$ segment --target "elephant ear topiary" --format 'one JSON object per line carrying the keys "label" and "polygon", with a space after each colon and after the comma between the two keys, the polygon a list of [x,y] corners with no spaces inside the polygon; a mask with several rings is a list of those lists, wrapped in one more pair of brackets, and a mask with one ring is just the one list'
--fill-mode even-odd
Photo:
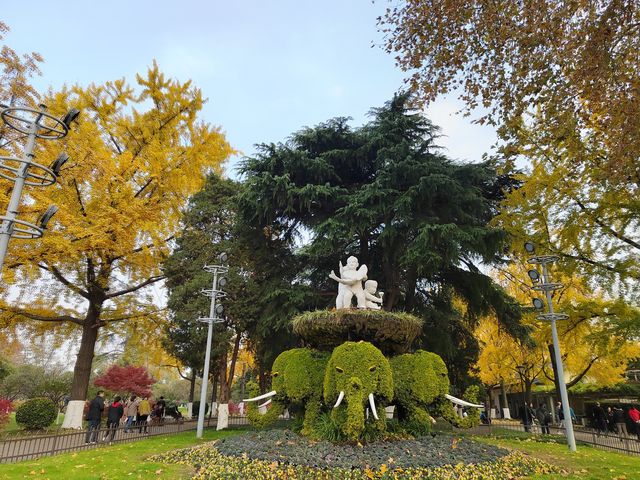
{"label": "elephant ear topiary", "polygon": [[356,441],[365,429],[365,408],[375,402],[375,407],[378,425],[378,429],[384,429],[385,412],[377,407],[386,405],[393,397],[393,379],[389,363],[380,350],[370,343],[362,342],[346,342],[334,349],[326,368],[324,380],[324,396],[326,405],[334,405],[337,401],[340,405],[332,410],[332,416],[347,438]]}

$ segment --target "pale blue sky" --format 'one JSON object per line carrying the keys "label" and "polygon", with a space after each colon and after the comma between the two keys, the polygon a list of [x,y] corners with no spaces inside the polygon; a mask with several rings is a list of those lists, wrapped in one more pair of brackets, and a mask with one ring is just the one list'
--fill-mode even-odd
{"label": "pale blue sky", "polygon": [[[376,27],[376,19],[388,4],[384,1],[354,0],[294,1],[290,0],[222,2],[218,1],[114,0],[106,2],[72,0],[59,2],[36,0],[22,2],[5,0],[0,19],[12,29],[4,40],[19,53],[36,51],[44,55],[43,76],[35,81],[39,90],[73,83],[88,84],[124,77],[133,82],[135,73],[145,71],[155,58],[165,73],[182,80],[191,78],[209,100],[202,115],[206,120],[222,127],[232,145],[246,154],[253,154],[255,143],[281,141],[302,126],[311,126],[336,116],[352,116],[354,126],[364,123],[369,108],[381,105],[402,87],[403,74],[394,64],[393,59],[380,48],[382,38]],[[461,106],[452,97],[439,100],[427,110],[427,116],[443,128],[441,142],[452,158],[477,161],[496,139],[492,129],[471,124],[470,120],[455,113]]]}

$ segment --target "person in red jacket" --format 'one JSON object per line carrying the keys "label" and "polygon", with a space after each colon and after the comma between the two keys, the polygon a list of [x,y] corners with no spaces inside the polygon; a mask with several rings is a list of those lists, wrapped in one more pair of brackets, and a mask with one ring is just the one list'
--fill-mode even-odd
{"label": "person in red jacket", "polygon": [[112,443],[114,439],[117,429],[119,425],[120,421],[124,414],[124,407],[121,401],[121,396],[116,396],[111,404],[108,409],[107,418],[107,430],[103,439],[103,443],[110,436],[109,442]]}
{"label": "person in red jacket", "polygon": [[636,433],[638,437],[638,440],[640,440],[640,411],[634,406],[633,406],[629,409],[628,414],[633,423],[634,424]]}

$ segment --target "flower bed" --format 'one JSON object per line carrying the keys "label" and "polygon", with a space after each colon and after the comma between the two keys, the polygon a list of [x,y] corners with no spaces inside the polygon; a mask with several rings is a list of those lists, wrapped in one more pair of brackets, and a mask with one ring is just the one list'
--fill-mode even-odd
{"label": "flower bed", "polygon": [[555,473],[557,469],[538,460],[519,453],[450,436],[425,437],[411,441],[381,442],[362,446],[334,445],[327,442],[311,442],[290,432],[273,430],[268,432],[250,433],[227,438],[216,442],[153,457],[152,461],[189,465],[197,469],[193,480],[236,479],[320,479],[324,480],[353,479],[391,479],[472,480],[516,478],[543,473]]}

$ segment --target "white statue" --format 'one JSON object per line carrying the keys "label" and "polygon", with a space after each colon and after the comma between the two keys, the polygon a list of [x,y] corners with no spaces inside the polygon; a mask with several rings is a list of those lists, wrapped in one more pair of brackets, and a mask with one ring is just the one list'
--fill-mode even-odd
{"label": "white statue", "polygon": [[366,265],[359,266],[358,258],[350,255],[344,267],[340,261],[339,266],[340,276],[338,277],[333,270],[328,277],[338,282],[338,294],[336,300],[336,309],[344,309],[352,307],[352,299],[355,295],[357,302],[357,307],[361,309],[381,309],[383,293],[376,297],[377,282],[372,280],[368,280],[367,276],[368,270]]}
{"label": "white statue", "polygon": [[381,305],[383,302],[383,292],[379,292],[379,296],[375,296],[378,285],[378,282],[374,280],[367,280],[364,285],[365,294],[366,302],[365,304],[367,309],[374,309],[376,310],[381,309]]}

